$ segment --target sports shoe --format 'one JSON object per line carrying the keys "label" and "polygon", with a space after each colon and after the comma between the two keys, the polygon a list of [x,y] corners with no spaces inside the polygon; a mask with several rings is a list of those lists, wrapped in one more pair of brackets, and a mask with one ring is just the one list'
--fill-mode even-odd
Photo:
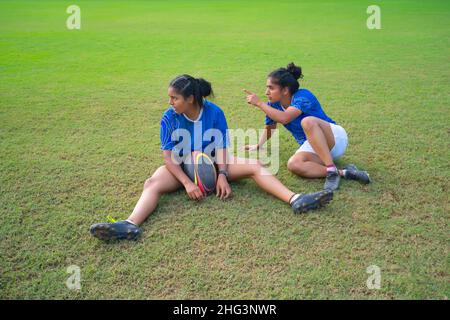
{"label": "sports shoe", "polygon": [[360,182],[364,184],[369,184],[371,181],[369,174],[365,171],[360,170],[353,164],[349,164],[344,167],[346,171],[344,178],[346,179],[355,180]]}
{"label": "sports shoe", "polygon": [[339,172],[337,170],[335,171],[331,171],[327,173],[326,180],[324,184],[324,189],[327,190],[331,190],[333,191],[339,188],[340,178]]}
{"label": "sports shoe", "polygon": [[90,233],[95,237],[101,240],[107,241],[114,240],[120,240],[124,239],[131,240],[135,240],[141,235],[142,231],[139,227],[127,221],[119,221],[114,223],[101,223],[95,224],[90,227]]}
{"label": "sports shoe", "polygon": [[332,200],[333,196],[333,190],[323,190],[318,192],[306,194],[302,194],[294,200],[291,204],[292,210],[293,208],[294,213],[303,213],[307,211],[316,209],[320,208],[324,206]]}

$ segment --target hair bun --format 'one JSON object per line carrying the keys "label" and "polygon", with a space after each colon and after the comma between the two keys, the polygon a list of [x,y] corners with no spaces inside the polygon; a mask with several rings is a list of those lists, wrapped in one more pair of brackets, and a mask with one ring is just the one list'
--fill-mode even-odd
{"label": "hair bun", "polygon": [[210,83],[206,80],[202,78],[196,78],[195,80],[198,84],[199,85],[200,93],[202,97],[206,97],[212,95],[213,95],[212,87]]}
{"label": "hair bun", "polygon": [[288,72],[292,74],[295,79],[299,79],[304,77],[303,76],[302,72],[301,67],[297,66],[293,63],[292,62],[288,64],[286,69],[287,69]]}

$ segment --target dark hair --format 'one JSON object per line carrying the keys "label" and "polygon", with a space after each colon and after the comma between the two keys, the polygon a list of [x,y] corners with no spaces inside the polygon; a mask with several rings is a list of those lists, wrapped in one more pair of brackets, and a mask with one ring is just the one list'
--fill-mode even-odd
{"label": "dark hair", "polygon": [[186,99],[192,95],[194,98],[194,103],[197,103],[201,108],[203,105],[203,98],[214,94],[213,93],[211,83],[206,80],[202,78],[195,78],[189,75],[184,74],[173,79],[170,83],[170,87],[174,88],[174,89]]}
{"label": "dark hair", "polygon": [[297,66],[293,63],[289,63],[286,68],[280,68],[273,71],[267,77],[271,78],[274,83],[278,85],[282,88],[288,87],[291,94],[294,94],[299,88],[299,84],[298,79],[303,78],[301,67]]}

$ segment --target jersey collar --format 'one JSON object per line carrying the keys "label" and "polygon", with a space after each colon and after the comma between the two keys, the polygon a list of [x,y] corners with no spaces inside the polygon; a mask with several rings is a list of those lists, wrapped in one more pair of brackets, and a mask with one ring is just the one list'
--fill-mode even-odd
{"label": "jersey collar", "polygon": [[188,117],[183,113],[183,115],[188,121],[192,122],[196,122],[200,120],[204,109],[204,108],[203,106],[197,118],[198,119],[193,120]]}

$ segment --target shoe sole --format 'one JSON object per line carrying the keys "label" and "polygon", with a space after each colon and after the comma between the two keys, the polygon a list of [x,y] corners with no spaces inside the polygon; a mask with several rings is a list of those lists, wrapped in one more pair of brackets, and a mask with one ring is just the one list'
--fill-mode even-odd
{"label": "shoe sole", "polygon": [[96,225],[90,229],[90,233],[95,237],[101,240],[106,241],[112,241],[125,239],[130,240],[135,240],[141,234],[133,232],[131,229],[127,231],[126,237],[121,236],[117,236],[114,232],[114,229],[108,224],[98,224],[100,225]]}
{"label": "shoe sole", "polygon": [[323,207],[331,201],[333,197],[333,192],[329,190],[324,190],[318,195],[314,198],[314,202],[310,203],[305,203],[295,212],[298,213],[304,213],[308,211],[318,209]]}

